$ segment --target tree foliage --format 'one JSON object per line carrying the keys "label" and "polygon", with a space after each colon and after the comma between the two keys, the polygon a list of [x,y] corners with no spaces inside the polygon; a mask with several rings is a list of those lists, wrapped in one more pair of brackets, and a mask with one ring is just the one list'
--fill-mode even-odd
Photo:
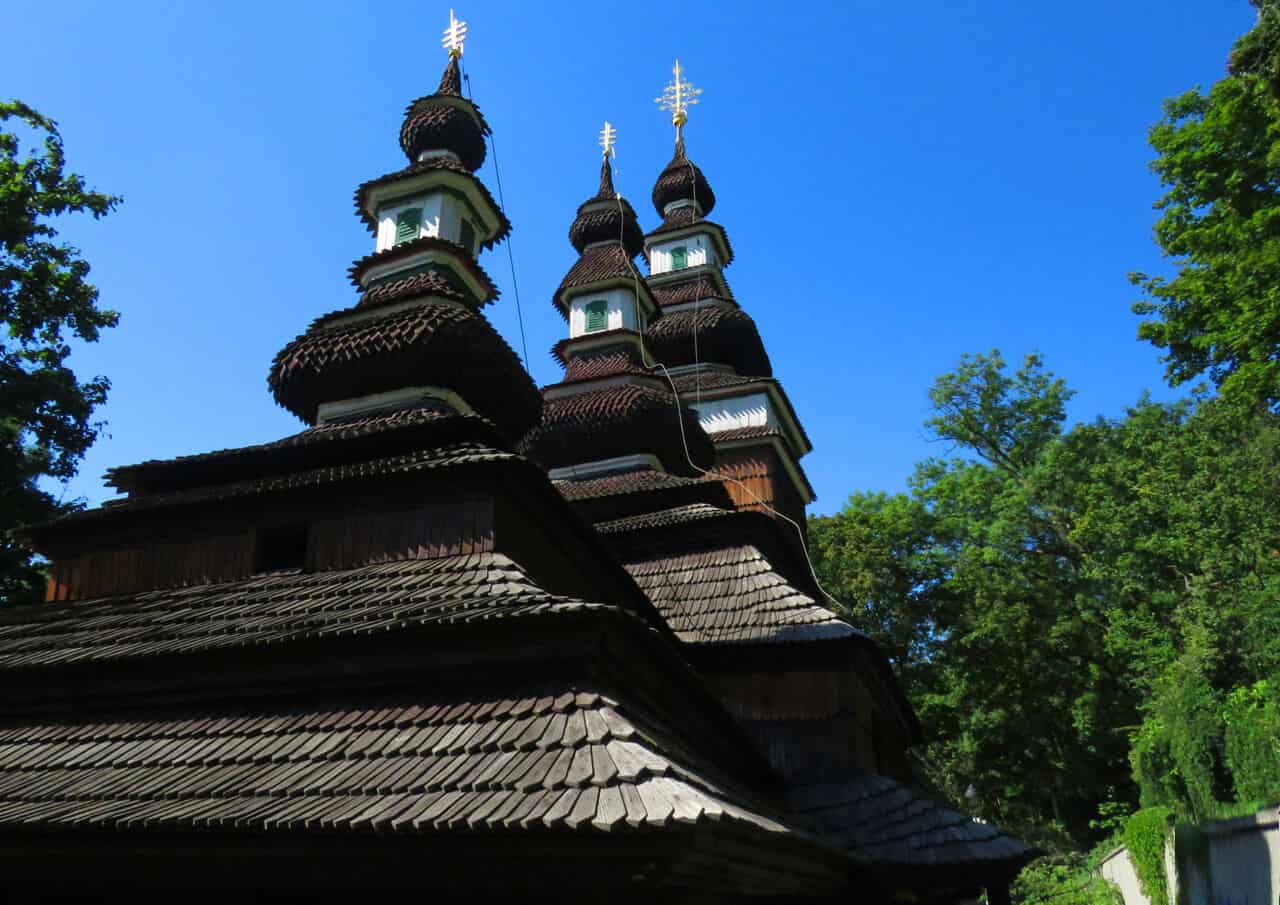
{"label": "tree foliage", "polygon": [[[18,100],[0,104],[0,243],[0,318],[5,328],[0,337],[0,495],[0,601],[24,600],[38,592],[42,576],[13,529],[50,518],[67,507],[37,485],[42,478],[65,480],[73,475],[83,454],[96,438],[99,426],[91,421],[93,410],[105,400],[109,384],[103,376],[81,381],[67,365],[71,340],[94,342],[102,329],[116,325],[117,313],[97,307],[98,290],[86,280],[90,268],[74,247],[58,241],[51,219],[69,213],[88,213],[97,219],[112,210],[120,199],[87,189],[82,177],[65,171],[64,144],[54,122]],[[11,123],[43,136],[41,147],[22,154],[20,133]]]}
{"label": "tree foliage", "polygon": [[[1228,758],[1225,704],[1234,691],[1275,674],[1280,665],[1280,556],[1280,418],[1203,397],[1165,406],[1143,399],[1122,417],[1063,427],[1070,390],[1032,355],[1015,371],[996,353],[968,356],[934,384],[929,430],[951,449],[918,465],[906,495],[855,495],[838,515],[812,520],[813,547],[820,576],[852,620],[886,644],[926,729],[929,779],[955,800],[1049,848],[1081,847],[1093,839],[1105,788],[1114,787],[1123,802],[1171,806],[1190,819],[1212,813],[1219,802],[1239,797]],[[1242,762],[1254,741],[1239,742]]]}
{"label": "tree foliage", "polygon": [[1150,131],[1150,142],[1159,155],[1152,165],[1167,190],[1156,206],[1162,212],[1155,228],[1156,240],[1178,270],[1172,278],[1136,273],[1130,277],[1147,295],[1133,307],[1137,313],[1156,316],[1140,324],[1139,336],[1164,349],[1168,378],[1174,386],[1208,374],[1228,398],[1275,407],[1280,403],[1280,204],[1280,0],[1254,0],[1259,9],[1259,24],[1239,41],[1231,57],[1229,75],[1203,94],[1195,89],[1165,102],[1164,118]]}

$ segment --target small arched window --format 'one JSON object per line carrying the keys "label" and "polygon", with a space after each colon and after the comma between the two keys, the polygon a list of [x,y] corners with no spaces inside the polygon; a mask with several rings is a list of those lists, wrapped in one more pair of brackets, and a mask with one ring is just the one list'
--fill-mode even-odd
{"label": "small arched window", "polygon": [[585,305],[585,332],[594,332],[604,330],[607,325],[608,304],[606,300],[595,300]]}
{"label": "small arched window", "polygon": [[671,249],[671,266],[673,270],[685,269],[688,265],[688,256],[686,247],[681,246]]}
{"label": "small arched window", "polygon": [[397,217],[396,223],[395,244],[399,244],[417,239],[421,228],[422,208],[413,208],[401,211]]}

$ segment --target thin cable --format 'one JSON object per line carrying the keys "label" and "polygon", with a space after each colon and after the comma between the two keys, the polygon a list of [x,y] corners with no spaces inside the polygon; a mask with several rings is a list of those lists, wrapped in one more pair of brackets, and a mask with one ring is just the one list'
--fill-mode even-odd
{"label": "thin cable", "polygon": [[[509,234],[505,242],[515,299],[520,334],[523,363],[526,372],[531,374],[527,349],[525,330],[511,239]],[[491,130],[487,136],[494,165],[494,170],[500,208],[505,217],[505,204],[495,139]],[[466,85],[467,99],[472,101],[472,91],[469,75],[464,68],[461,74]]]}
{"label": "thin cable", "polygon": [[[648,368],[660,368],[671,389],[684,455],[689,466],[704,476],[736,485],[759,506],[774,516],[788,523],[795,529],[804,558],[815,587],[827,602],[838,607],[838,602],[821,584],[810,556],[806,537],[801,525],[763,500],[738,478],[710,469],[703,468],[693,461],[688,443],[684,422],[684,407],[678,391],[666,365],[651,358],[647,345],[646,322],[637,309],[637,319],[640,325],[642,363]],[[615,199],[618,204],[620,219],[619,243],[625,254],[625,214],[620,193],[615,190]],[[695,381],[698,381],[697,324],[698,304],[702,298],[700,294],[695,296],[694,349]],[[633,292],[638,308],[640,299],[638,270],[631,264],[633,279]],[[693,180],[694,203],[696,207],[696,176]],[[693,176],[693,166],[690,161],[690,171]]]}

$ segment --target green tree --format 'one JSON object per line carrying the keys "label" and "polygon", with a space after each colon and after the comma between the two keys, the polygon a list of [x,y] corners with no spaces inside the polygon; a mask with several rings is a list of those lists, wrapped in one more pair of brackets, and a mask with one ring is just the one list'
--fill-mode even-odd
{"label": "green tree", "polygon": [[[103,376],[81,381],[67,365],[71,340],[97,341],[101,329],[116,325],[117,313],[97,307],[98,290],[86,280],[90,267],[73,247],[59,241],[50,219],[64,214],[88,212],[97,219],[117,206],[119,198],[88,190],[81,176],[66,172],[63,144],[55,122],[17,100],[0,104],[0,260],[0,319],[6,328],[0,339],[0,526],[0,602],[26,601],[39,593],[43,577],[30,552],[13,532],[20,526],[48,519],[69,508],[37,485],[41,478],[69,479],[100,428],[91,420],[94,409],[105,400],[109,384]],[[12,122],[43,137],[42,146],[22,154],[19,131],[9,129]]]}
{"label": "green tree", "polygon": [[[925,727],[927,773],[952,799],[1048,848],[1079,848],[1096,837],[1100,811],[1123,804],[1143,803],[1173,807],[1186,817],[1204,816],[1242,792],[1233,785],[1229,738],[1241,764],[1258,761],[1260,730],[1247,721],[1271,719],[1267,708],[1236,706],[1234,734],[1228,737],[1226,703],[1235,690],[1278,674],[1280,660],[1280,506],[1280,418],[1202,396],[1166,406],[1144,399],[1120,417],[1064,427],[1069,389],[1032,355],[1014,372],[998,353],[966,357],[933,386],[930,432],[954,448],[917,466],[909,496],[855,495],[837,516],[812,521],[813,550],[820,576],[850,619],[886,645]],[[1117,802],[1103,801],[1106,788],[1115,787]]]}
{"label": "green tree", "polygon": [[1230,60],[1229,73],[1204,95],[1195,89],[1165,102],[1165,117],[1151,129],[1150,142],[1159,155],[1152,165],[1167,190],[1156,206],[1162,213],[1155,227],[1156,239],[1177,270],[1172,278],[1136,273],[1130,277],[1147,295],[1133,307],[1136,313],[1156,316],[1140,324],[1139,336],[1165,350],[1168,379],[1174,386],[1207,374],[1228,398],[1274,407],[1280,404],[1280,189],[1280,0],[1253,0],[1259,11],[1259,23],[1237,43]]}

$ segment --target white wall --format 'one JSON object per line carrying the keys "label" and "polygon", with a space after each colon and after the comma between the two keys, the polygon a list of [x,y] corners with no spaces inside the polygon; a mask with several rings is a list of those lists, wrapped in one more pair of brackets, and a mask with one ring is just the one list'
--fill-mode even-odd
{"label": "white wall", "polygon": [[[382,251],[390,248],[395,244],[396,222],[399,215],[404,210],[417,207],[422,208],[423,214],[419,236],[436,236],[460,243],[461,236],[461,218],[470,215],[467,206],[454,196],[443,192],[435,192],[416,198],[399,200],[392,205],[385,206],[379,209],[376,251]],[[470,217],[476,236],[476,244],[478,245],[482,229],[477,218]],[[474,254],[477,248],[468,249]]]}
{"label": "white wall", "polygon": [[593,301],[604,299],[608,302],[608,312],[606,330],[627,329],[639,332],[640,328],[634,296],[631,291],[623,288],[616,287],[609,289],[576,297],[570,301],[570,338],[576,338],[586,334],[586,322],[585,307]]}
{"label": "white wall", "polygon": [[691,399],[688,392],[683,398],[697,414],[702,428],[709,434],[747,427],[777,427],[777,420],[767,396],[763,393],[731,398],[711,400],[699,403]]}
{"label": "white wall", "polygon": [[1104,878],[1118,887],[1126,905],[1149,905],[1149,901],[1142,891],[1140,883],[1126,848],[1120,848],[1106,859],[1101,865],[1100,873]]}
{"label": "white wall", "polygon": [[718,265],[718,262],[709,236],[705,234],[699,234],[653,244],[649,247],[650,259],[650,274],[655,275],[670,272],[672,268],[670,250],[682,246],[687,249],[687,267],[693,267],[708,264]]}

